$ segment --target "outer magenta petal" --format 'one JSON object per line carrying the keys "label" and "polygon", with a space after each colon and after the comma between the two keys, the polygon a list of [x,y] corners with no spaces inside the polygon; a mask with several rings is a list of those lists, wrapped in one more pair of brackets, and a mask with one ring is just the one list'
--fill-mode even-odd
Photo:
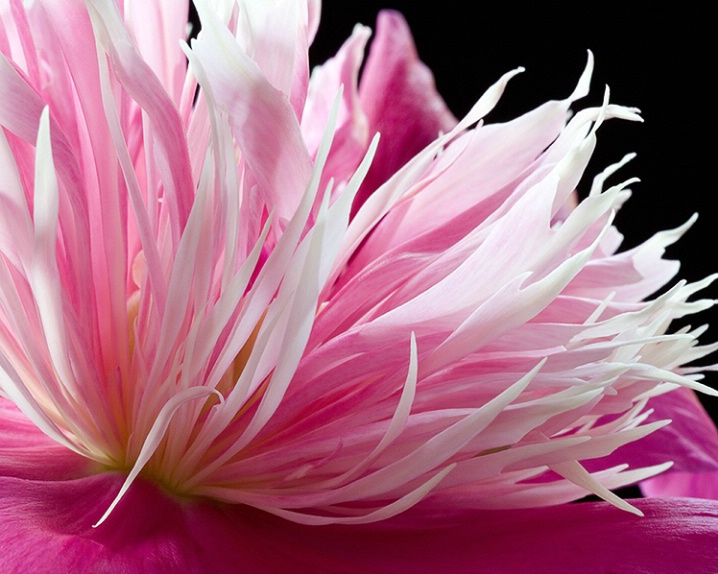
{"label": "outer magenta petal", "polygon": [[[440,572],[504,574],[508,573],[595,574],[674,574],[678,572],[690,572],[694,574],[714,574],[718,568],[718,503],[693,499],[649,499],[630,501],[645,513],[645,517],[637,517],[604,503],[588,503],[509,511],[492,511],[471,515],[453,523],[436,520],[433,528],[426,528],[426,522],[415,521],[417,530],[343,533],[328,542],[336,553],[354,550],[353,563],[364,568],[345,572]],[[412,524],[411,512],[399,519]]]}
{"label": "outer magenta petal", "polygon": [[39,482],[0,478],[0,529],[3,533],[0,542],[4,573],[75,574],[93,573],[152,574],[176,572],[185,574],[247,572],[267,572],[266,568],[280,567],[271,554],[259,547],[256,536],[252,536],[248,523],[240,518],[225,516],[220,509],[209,504],[184,505],[162,494],[156,487],[141,481],[136,482],[108,520],[96,529],[92,527],[120,488],[123,479],[120,475],[106,474],[73,481],[59,482]]}
{"label": "outer magenta petal", "polygon": [[412,157],[437,137],[439,133],[449,131],[457,122],[436,90],[431,72],[419,59],[407,23],[399,13],[392,11],[382,11],[377,20],[376,37],[372,45],[360,83],[360,101],[369,122],[369,133],[381,132],[381,139],[376,156],[360,190],[355,208],[359,207],[373,191],[383,183]]}
{"label": "outer magenta petal", "polygon": [[641,483],[641,489],[646,496],[654,497],[679,496],[702,498],[718,500],[718,430],[694,393],[687,389],[680,389],[652,400],[650,404],[656,408],[652,418],[670,418],[673,422],[637,444],[630,444],[625,447],[632,459],[645,458],[644,452],[650,452],[652,457],[663,455],[669,460],[673,460],[675,464],[670,470],[659,476]]}
{"label": "outer magenta petal", "polygon": [[[681,474],[683,478],[665,482],[667,490],[663,491],[658,485],[665,483],[659,479],[650,489],[643,489],[647,495],[680,496],[703,497],[707,489],[699,484],[708,484],[711,480],[697,478],[686,481],[689,474],[713,473],[718,476],[718,430],[692,390],[682,388],[650,400],[649,406],[655,410],[647,421],[672,420],[670,424],[640,440],[623,446],[608,457],[594,461],[589,461],[586,466],[591,469],[606,468],[627,462],[633,468],[656,465],[672,460],[675,465],[664,475]],[[714,493],[710,498],[718,498],[718,487],[708,490]],[[687,488],[690,483],[697,486],[698,490],[693,491]],[[672,487],[680,484],[684,485],[676,490]]]}
{"label": "outer magenta petal", "polygon": [[670,471],[651,479],[641,482],[641,489],[645,496],[656,497],[677,496],[702,498],[718,500],[718,471],[690,472],[674,472]]}
{"label": "outer magenta petal", "polygon": [[650,407],[655,409],[647,421],[672,420],[670,424],[656,431],[639,441],[626,444],[607,457],[584,462],[588,470],[597,470],[627,463],[633,468],[652,466],[671,461],[675,464],[663,474],[640,483],[643,494],[650,497],[692,497],[718,500],[718,430],[693,391],[682,388],[650,400]]}
{"label": "outer magenta petal", "polygon": [[718,502],[683,499],[635,501],[647,516],[639,518],[600,502],[526,510],[481,512],[457,518],[425,517],[417,510],[386,522],[360,527],[311,527],[294,524],[242,506],[224,506],[203,502],[179,501],[165,495],[149,483],[138,481],[106,522],[95,530],[91,526],[110,502],[122,482],[120,475],[106,474],[68,482],[42,482],[0,478],[0,553],[5,573],[145,573],[178,572],[194,574],[310,572],[314,573],[473,572],[502,573],[513,572],[592,573],[607,572],[665,574],[679,572],[714,573],[718,564]]}
{"label": "outer magenta petal", "polygon": [[[665,460],[674,460],[672,471],[718,471],[718,430],[693,391],[684,387],[673,392],[652,399],[648,405],[655,410],[650,420],[672,419],[672,423],[631,446],[633,450],[642,453],[651,452],[655,457],[663,456]],[[631,452],[637,457],[643,455],[636,452]]]}

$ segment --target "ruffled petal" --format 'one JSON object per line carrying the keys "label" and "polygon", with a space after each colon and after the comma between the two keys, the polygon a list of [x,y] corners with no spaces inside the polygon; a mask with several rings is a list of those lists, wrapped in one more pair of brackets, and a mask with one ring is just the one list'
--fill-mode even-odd
{"label": "ruffled petal", "polygon": [[[663,457],[674,462],[671,472],[718,471],[718,430],[693,390],[682,388],[650,400],[649,406],[655,410],[649,420],[671,419],[671,423],[635,445],[631,445],[631,461],[646,457],[645,453],[651,453],[655,457]],[[641,460],[635,462],[645,463]]]}
{"label": "ruffled petal", "polygon": [[74,481],[47,483],[6,478],[0,479],[0,552],[5,572],[66,573],[150,574],[168,572],[228,574],[236,572],[268,574],[290,572],[325,573],[462,572],[503,573],[509,572],[596,573],[608,572],[666,574],[687,570],[697,574],[714,573],[718,557],[715,550],[718,540],[718,503],[686,499],[634,501],[646,515],[640,518],[599,502],[538,509],[494,512],[457,516],[425,516],[419,509],[380,524],[357,527],[311,527],[299,525],[244,507],[172,499],[147,482],[137,482],[105,524],[93,529],[92,524],[103,511],[123,478],[107,474]]}
{"label": "ruffled petal", "polygon": [[349,179],[359,165],[367,150],[369,143],[369,128],[367,119],[361,107],[358,91],[358,77],[364,54],[364,49],[370,35],[370,29],[357,25],[352,35],[344,44],[335,57],[314,69],[301,125],[302,133],[310,153],[315,157],[321,143],[327,122],[331,116],[334,100],[342,89],[342,96],[337,116],[337,125],[334,133],[331,150],[326,163],[319,189],[326,189],[331,177],[342,187]]}
{"label": "ruffled petal", "polygon": [[664,456],[675,463],[669,471],[651,479],[641,482],[640,487],[646,497],[691,497],[718,500],[718,431],[710,416],[700,402],[694,392],[688,389],[679,389],[672,392],[653,399],[650,405],[654,408],[653,419],[666,418],[672,419],[672,423],[646,438],[639,443],[627,445],[623,448],[634,464],[641,464],[650,457]]}
{"label": "ruffled petal", "polygon": [[432,73],[419,59],[407,23],[399,13],[392,11],[382,11],[378,17],[376,34],[360,84],[360,99],[370,127],[370,133],[381,132],[382,138],[377,155],[358,195],[356,207],[360,206],[371,193],[442,132],[448,132],[455,126],[456,120],[436,90]]}
{"label": "ruffled petal", "polygon": [[[684,473],[718,473],[718,430],[692,389],[681,388],[651,399],[649,405],[653,412],[648,418],[647,422],[668,420],[672,422],[637,442],[626,444],[611,455],[589,464],[590,468],[607,468],[619,463],[627,463],[634,467],[649,466],[672,461],[674,464],[667,474]],[[667,495],[697,496],[699,495],[682,489],[678,491],[669,490]],[[662,480],[657,479],[651,492],[655,492]]]}

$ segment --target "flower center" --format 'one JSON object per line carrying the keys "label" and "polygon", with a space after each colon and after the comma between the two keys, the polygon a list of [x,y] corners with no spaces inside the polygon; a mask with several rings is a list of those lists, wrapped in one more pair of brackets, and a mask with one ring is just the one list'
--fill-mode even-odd
{"label": "flower center", "polygon": [[[214,387],[203,385],[202,374],[198,375],[183,392],[187,393],[186,404],[179,404],[174,408],[168,408],[177,392],[173,392],[164,404],[157,402],[151,403],[150,399],[157,394],[151,388],[145,392],[148,399],[146,407],[142,406],[134,411],[140,415],[129,422],[123,445],[124,451],[118,459],[124,461],[117,466],[129,472],[140,466],[140,474],[158,483],[171,492],[181,495],[192,494],[186,484],[196,470],[209,460],[221,453],[234,434],[231,429],[242,429],[246,424],[239,420],[261,397],[267,385],[263,385],[249,397],[233,418],[218,424],[212,408],[227,399],[237,384],[253,352],[264,318],[264,314],[258,321],[248,338]],[[133,266],[133,279],[137,289],[128,297],[127,310],[129,357],[135,362],[139,335],[137,329],[142,297],[141,281],[144,265],[144,257],[141,251],[136,257]],[[204,449],[197,448],[196,442],[207,424],[214,424],[214,440],[209,441]],[[182,380],[187,364],[180,364],[171,378],[178,383]],[[154,452],[143,462],[143,450],[154,441]],[[188,461],[187,453],[191,446],[195,459],[198,452],[203,452],[199,460]],[[132,405],[126,405],[127,412],[132,412]]]}

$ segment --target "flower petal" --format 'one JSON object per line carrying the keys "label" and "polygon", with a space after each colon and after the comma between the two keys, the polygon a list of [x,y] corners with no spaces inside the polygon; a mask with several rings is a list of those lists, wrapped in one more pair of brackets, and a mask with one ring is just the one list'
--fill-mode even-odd
{"label": "flower petal", "polygon": [[172,2],[163,2],[159,0],[143,1],[145,2],[131,2],[127,7],[128,14],[127,21],[137,42],[139,50],[143,58],[150,66],[175,103],[179,103],[185,76],[185,60],[179,46],[179,40],[186,37],[189,0],[176,0]]}
{"label": "flower petal", "polygon": [[356,26],[352,35],[344,44],[335,57],[314,69],[309,86],[309,90],[301,124],[302,133],[310,153],[315,156],[322,140],[334,103],[334,97],[343,89],[337,124],[333,139],[331,152],[325,166],[320,189],[326,189],[331,177],[341,184],[349,179],[363,158],[369,144],[369,125],[361,105],[358,92],[358,78],[364,55],[364,48],[370,36],[370,30],[362,26]]}
{"label": "flower petal", "polygon": [[[686,388],[680,388],[649,400],[649,405],[654,411],[646,421],[672,420],[671,424],[667,425],[644,438],[640,441],[623,446],[610,456],[597,461],[603,469],[619,462],[627,462],[633,467],[648,466],[673,461],[674,465],[668,473],[701,472],[718,472],[718,431],[693,391]],[[692,495],[685,491],[680,491],[685,495]]]}
{"label": "flower petal", "polygon": [[690,472],[676,472],[670,471],[655,477],[641,482],[641,491],[648,497],[668,497],[672,496],[685,497],[691,497],[718,500],[718,471]]}
{"label": "flower petal", "polygon": [[367,197],[419,151],[435,139],[441,131],[448,132],[455,126],[456,120],[436,91],[433,76],[426,66],[420,61],[406,21],[399,13],[392,11],[382,11],[378,17],[376,34],[360,84],[360,99],[370,127],[370,133],[381,132],[382,142],[377,156],[357,198],[357,209]]}
{"label": "flower petal", "polygon": [[238,40],[243,44],[243,48],[257,64],[268,81],[288,98],[299,118],[304,105],[309,77],[309,64],[307,52],[312,34],[309,21],[311,8],[306,0],[243,0],[239,3],[240,11]]}
{"label": "flower petal", "polygon": [[655,410],[649,420],[671,419],[672,423],[647,438],[634,448],[651,452],[658,456],[664,456],[666,460],[674,460],[672,471],[718,471],[718,430],[692,390],[682,388],[650,400],[650,406]]}
{"label": "flower petal", "polygon": [[36,480],[59,479],[79,476],[87,470],[89,460],[76,454],[55,440],[48,437],[9,400],[0,398],[0,476]]}
{"label": "flower petal", "polygon": [[646,453],[651,453],[652,457],[664,456],[669,460],[675,461],[673,467],[665,473],[641,483],[641,489],[645,496],[652,497],[680,496],[695,497],[718,500],[718,432],[713,422],[693,391],[683,388],[651,400],[651,406],[655,407],[651,418],[672,418],[672,423],[641,441],[640,446],[632,444],[627,445],[618,453],[625,457],[629,456],[640,464],[647,459]]}
{"label": "flower petal", "polygon": [[646,516],[641,518],[622,512],[605,503],[589,503],[539,509],[477,513],[458,516],[426,516],[419,508],[377,525],[348,527],[306,527],[244,507],[221,507],[205,502],[178,502],[148,483],[138,481],[105,524],[93,530],[91,526],[122,480],[120,476],[106,474],[74,481],[42,482],[0,478],[0,527],[4,534],[0,539],[0,548],[5,572],[49,572],[149,574],[172,571],[190,574],[240,572],[270,574],[290,571],[313,573],[468,572],[496,573],[517,572],[586,573],[669,574],[689,568],[696,574],[715,573],[718,538],[718,503],[686,499],[634,501]]}
{"label": "flower petal", "polygon": [[261,192],[266,195],[267,204],[274,209],[278,221],[287,222],[296,210],[311,175],[311,162],[301,134],[297,117],[285,94],[274,87],[257,64],[251,59],[212,11],[201,1],[197,5],[204,31],[191,45],[196,57],[195,65],[202,67],[208,81],[202,87],[212,94],[218,107],[226,111],[233,134],[244,159],[255,177]]}

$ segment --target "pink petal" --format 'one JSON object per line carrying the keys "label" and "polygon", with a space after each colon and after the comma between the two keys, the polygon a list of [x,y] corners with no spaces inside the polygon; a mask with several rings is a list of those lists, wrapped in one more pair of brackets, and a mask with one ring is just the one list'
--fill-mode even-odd
{"label": "pink petal", "polygon": [[348,181],[362,160],[369,144],[369,128],[367,119],[361,107],[358,91],[358,75],[363,60],[365,46],[370,35],[369,28],[356,27],[352,35],[344,44],[335,57],[314,69],[301,124],[303,137],[312,156],[316,155],[336,97],[343,90],[331,151],[327,159],[319,189],[325,189],[331,177],[338,182]]}
{"label": "pink petal", "polygon": [[718,500],[718,430],[693,391],[686,388],[681,388],[652,399],[648,405],[655,411],[648,417],[647,422],[665,420],[673,421],[639,441],[626,444],[607,457],[586,462],[586,467],[592,470],[607,468],[626,462],[633,468],[655,465],[670,461],[674,463],[670,469],[661,475],[641,482],[640,487],[646,497],[691,497]]}
{"label": "pink petal", "polygon": [[382,137],[376,158],[357,197],[356,209],[360,206],[373,191],[383,183],[411,158],[443,132],[451,130],[457,122],[435,89],[433,76],[426,66],[420,61],[406,21],[399,13],[392,11],[382,11],[378,17],[376,34],[360,84],[360,99],[365,113],[369,121],[370,133],[380,132]]}
{"label": "pink petal", "polygon": [[683,496],[718,500],[718,430],[693,391],[683,388],[652,400],[651,405],[656,409],[651,418],[671,418],[672,423],[642,441],[639,446],[631,444],[624,447],[626,453],[632,456],[632,460],[645,459],[645,452],[663,454],[675,463],[671,469],[662,475],[642,482],[641,489],[646,497]]}
{"label": "pink petal", "polygon": [[0,398],[0,476],[36,480],[43,480],[76,477],[85,474],[90,463],[87,459],[76,454],[44,434],[9,400]]}
{"label": "pink petal", "polygon": [[718,539],[718,503],[685,499],[634,501],[646,515],[640,518],[618,510],[605,503],[587,503],[548,508],[448,516],[425,516],[419,509],[376,525],[356,527],[310,527],[297,525],[246,507],[174,500],[146,482],[137,481],[107,522],[94,530],[91,525],[105,508],[123,478],[107,474],[73,481],[45,482],[0,478],[0,551],[5,572],[59,573],[140,573],[180,572],[189,574],[242,572],[268,574],[290,572],[324,573],[467,572],[503,573],[514,572],[664,574],[679,572],[714,574]]}
{"label": "pink petal", "polygon": [[600,466],[604,468],[612,466],[620,462],[629,463],[632,467],[649,466],[673,460],[674,464],[669,472],[718,472],[718,430],[692,390],[681,388],[654,398],[649,403],[649,408],[655,409],[647,421],[672,420],[671,424],[660,429],[637,442],[626,444],[609,457],[600,460]]}
{"label": "pink petal", "polygon": [[659,456],[665,454],[668,460],[674,460],[672,471],[718,471],[718,430],[694,392],[685,387],[650,400],[649,406],[655,410],[649,420],[671,419],[672,423],[648,437],[640,443],[640,450],[655,453]]}
{"label": "pink petal", "polygon": [[153,136],[156,143],[155,158],[173,220],[177,222],[179,228],[175,232],[182,232],[186,224],[194,197],[194,190],[185,131],[178,111],[161,82],[133,44],[127,30],[123,26],[122,16],[117,8],[101,4],[96,6],[97,17],[93,22],[95,36],[103,40],[103,48],[109,57],[113,71],[122,85],[144,111],[153,129]]}
{"label": "pink petal", "polygon": [[178,105],[179,103],[186,72],[186,62],[179,44],[180,39],[185,40],[187,29],[188,0],[175,0],[171,3],[158,0],[146,0],[142,2],[133,2],[128,5],[128,22],[143,58],[150,66],[174,102]]}
{"label": "pink petal", "polygon": [[257,64],[253,61],[211,11],[198,4],[204,33],[192,43],[197,65],[201,66],[207,79],[204,89],[211,93],[218,107],[226,111],[232,131],[243,158],[256,179],[260,190],[266,197],[267,203],[275,212],[278,221],[288,221],[294,213],[309,180],[311,172],[311,161],[302,137],[295,112],[284,93],[275,88]]}
{"label": "pink petal", "polygon": [[[0,529],[4,533],[0,542],[3,571],[9,573],[32,572],[37,574],[82,573],[163,574],[169,572],[188,574],[218,574],[238,572],[258,573],[285,572],[299,556],[293,556],[282,548],[283,527],[290,537],[295,526],[254,511],[245,512],[241,507],[224,508],[208,503],[178,503],[147,482],[137,481],[106,523],[96,528],[91,527],[109,503],[122,482],[121,475],[105,474],[73,481],[53,482],[26,481],[10,478],[0,478]],[[273,538],[270,530],[277,525],[277,539]],[[288,547],[297,551],[295,544]],[[258,519],[257,529],[252,525]]]}
{"label": "pink petal", "polygon": [[245,0],[240,11],[240,26],[245,27],[244,34],[239,35],[240,42],[245,44],[244,48],[260,68],[268,81],[288,98],[299,118],[304,105],[309,77],[308,49],[312,32],[309,21],[313,7],[304,2],[293,2],[282,5],[264,0]]}
{"label": "pink petal", "polygon": [[641,482],[641,490],[646,497],[666,497],[671,496],[700,498],[718,500],[718,471],[690,472],[677,472],[669,471],[654,478]]}

